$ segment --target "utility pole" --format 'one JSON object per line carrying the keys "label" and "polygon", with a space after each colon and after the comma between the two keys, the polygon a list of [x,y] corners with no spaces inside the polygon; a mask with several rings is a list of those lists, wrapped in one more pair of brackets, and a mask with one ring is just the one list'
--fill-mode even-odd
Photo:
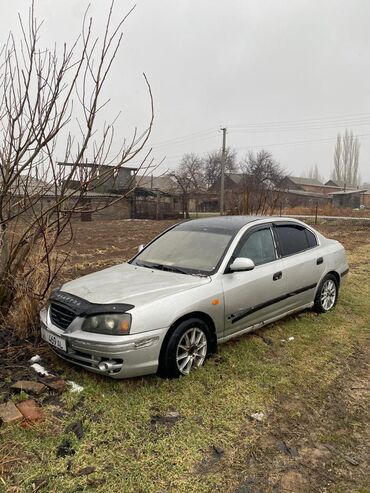
{"label": "utility pole", "polygon": [[224,215],[225,211],[225,206],[224,202],[225,196],[225,175],[226,153],[226,136],[227,130],[224,126],[221,129],[223,133],[222,153],[221,160],[221,179],[220,200],[220,215]]}

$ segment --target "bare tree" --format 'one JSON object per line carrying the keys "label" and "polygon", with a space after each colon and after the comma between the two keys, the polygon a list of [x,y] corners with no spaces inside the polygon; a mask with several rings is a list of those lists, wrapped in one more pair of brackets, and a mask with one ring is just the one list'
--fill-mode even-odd
{"label": "bare tree", "polygon": [[355,137],[352,130],[350,132],[346,128],[344,135],[339,134],[338,133],[334,151],[334,167],[332,173],[332,178],[345,186],[357,186],[359,183],[359,159],[360,143],[357,136]]}
{"label": "bare tree", "polygon": [[256,153],[250,151],[240,166],[243,172],[242,189],[242,204],[239,205],[239,211],[248,214],[273,214],[274,210],[276,209],[280,194],[279,186],[285,175],[284,171],[281,167],[275,160],[270,152],[263,150]]}
{"label": "bare tree", "polygon": [[[217,150],[208,154],[208,156],[203,160],[204,172],[204,180],[207,188],[209,188],[220,178],[221,174],[221,170],[222,150]],[[225,172],[235,172],[237,168],[236,158],[237,156],[236,151],[230,148],[226,148]]]}
{"label": "bare tree", "polygon": [[316,163],[315,165],[310,167],[307,173],[304,174],[304,176],[311,179],[318,180],[319,182],[323,182],[325,180],[319,172],[318,166]]}
{"label": "bare tree", "polygon": [[[0,54],[0,168],[0,315],[4,321],[13,308],[15,302],[26,295],[41,302],[66,260],[66,255],[60,253],[59,246],[68,244],[73,235],[71,219],[76,213],[88,210],[94,212],[122,199],[122,194],[111,198],[89,209],[86,198],[88,191],[94,189],[98,175],[100,185],[110,179],[142,150],[150,134],[154,116],[151,88],[144,74],[148,89],[151,114],[147,127],[140,133],[135,129],[131,138],[122,142],[119,151],[112,155],[115,121],[99,123],[100,113],[109,101],[103,99],[103,88],[121,43],[123,26],[131,11],[117,22],[113,22],[113,2],[108,10],[106,25],[102,38],[93,37],[93,21],[86,11],[81,33],[70,47],[64,46],[61,51],[40,48],[41,23],[37,22],[33,2],[26,22],[19,16],[22,36],[18,41],[11,32]],[[66,142],[64,160],[69,166],[59,166],[56,160],[57,137]],[[79,136],[72,135],[68,128],[74,119],[78,120]],[[151,166],[150,149],[142,158],[142,166]],[[83,166],[88,156],[95,165],[89,168]],[[43,273],[36,283],[37,272],[41,267]],[[124,193],[135,186],[133,179]]]}
{"label": "bare tree", "polygon": [[181,192],[183,207],[183,213],[185,218],[189,218],[189,199],[190,195],[198,192],[204,189],[204,175],[203,162],[197,154],[192,153],[184,155],[177,169],[169,175],[176,181]]}

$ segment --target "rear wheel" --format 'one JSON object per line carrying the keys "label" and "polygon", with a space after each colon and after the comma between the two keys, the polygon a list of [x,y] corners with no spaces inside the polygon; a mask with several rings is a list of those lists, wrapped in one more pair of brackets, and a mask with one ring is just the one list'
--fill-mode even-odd
{"label": "rear wheel", "polygon": [[159,370],[160,375],[167,378],[177,378],[182,375],[187,375],[192,371],[204,365],[204,363],[209,351],[210,332],[208,326],[203,320],[195,318],[191,318],[180,323],[172,333],[162,352]]}
{"label": "rear wheel", "polygon": [[314,306],[315,311],[322,313],[326,313],[334,307],[337,301],[338,295],[338,288],[339,290],[338,282],[334,275],[328,274],[323,280],[320,285],[317,291],[315,299]]}

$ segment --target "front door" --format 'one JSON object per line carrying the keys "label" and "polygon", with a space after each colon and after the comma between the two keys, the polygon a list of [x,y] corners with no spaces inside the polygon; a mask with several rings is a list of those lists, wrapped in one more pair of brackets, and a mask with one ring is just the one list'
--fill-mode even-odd
{"label": "front door", "polygon": [[250,258],[255,263],[255,267],[252,271],[238,272],[226,272],[222,278],[224,292],[225,312],[225,329],[224,336],[227,337],[246,328],[285,312],[287,303],[285,296],[286,292],[286,280],[284,274],[282,260],[277,258],[276,247],[270,225],[264,225],[247,232],[245,236],[241,239],[233,255],[231,262],[234,258],[241,257]]}

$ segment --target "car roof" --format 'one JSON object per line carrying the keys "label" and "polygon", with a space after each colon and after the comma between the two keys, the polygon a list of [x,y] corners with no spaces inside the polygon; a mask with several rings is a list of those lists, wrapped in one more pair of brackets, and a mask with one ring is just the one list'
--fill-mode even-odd
{"label": "car roof", "polygon": [[184,222],[176,226],[176,228],[190,230],[194,230],[198,231],[200,230],[209,229],[222,230],[228,233],[235,233],[243,227],[248,224],[255,221],[263,219],[270,219],[266,216],[215,216],[206,218],[196,219]]}
{"label": "car roof", "polygon": [[227,234],[235,234],[242,228],[248,224],[258,221],[269,222],[294,222],[303,225],[301,221],[286,216],[282,217],[278,216],[243,216],[216,216],[185,221],[175,226],[178,229],[198,231],[205,231],[203,230],[223,232]]}

